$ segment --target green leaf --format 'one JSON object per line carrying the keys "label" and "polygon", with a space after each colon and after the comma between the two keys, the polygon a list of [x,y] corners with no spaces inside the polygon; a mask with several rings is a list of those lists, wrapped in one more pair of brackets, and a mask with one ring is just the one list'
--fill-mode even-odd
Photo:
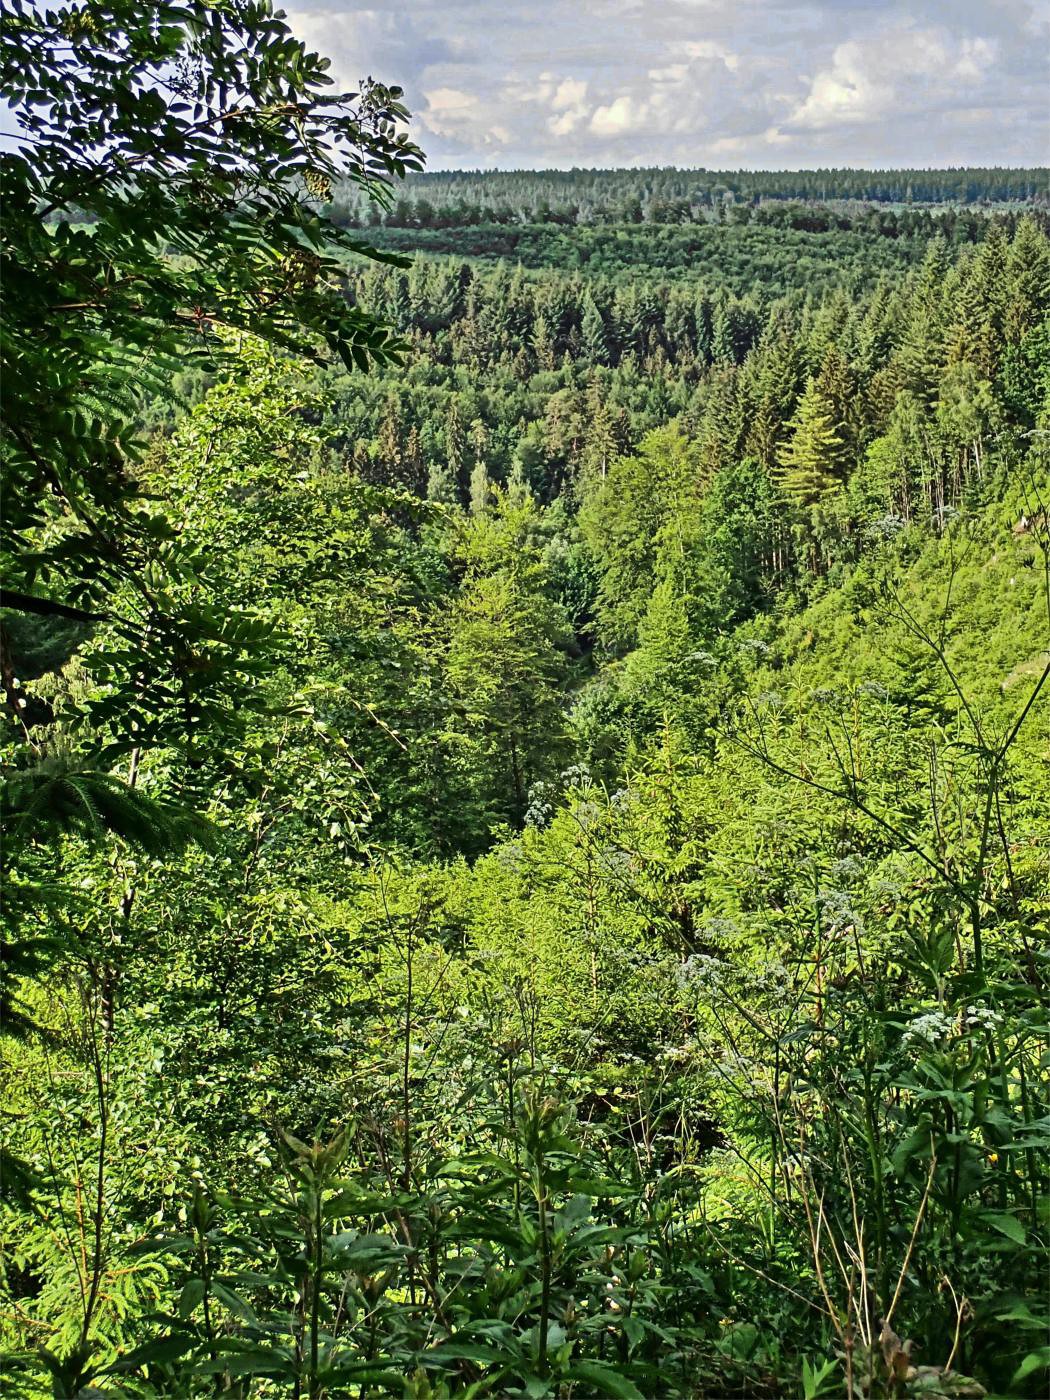
{"label": "green leaf", "polygon": [[564,1379],[578,1380],[594,1388],[604,1395],[612,1396],[616,1400],[647,1400],[630,1379],[618,1371],[600,1362],[576,1362],[562,1373]]}
{"label": "green leaf", "polygon": [[1020,1221],[1014,1215],[997,1213],[984,1213],[981,1218],[994,1229],[1018,1244],[1023,1246],[1026,1242],[1026,1232]]}
{"label": "green leaf", "polygon": [[1014,1373],[1012,1380],[1015,1385],[1037,1371],[1050,1368],[1050,1345],[1039,1348],[1027,1354]]}
{"label": "green leaf", "polygon": [[180,1317],[184,1319],[188,1318],[200,1303],[204,1295],[204,1281],[199,1278],[191,1278],[182,1289],[179,1297],[177,1310]]}

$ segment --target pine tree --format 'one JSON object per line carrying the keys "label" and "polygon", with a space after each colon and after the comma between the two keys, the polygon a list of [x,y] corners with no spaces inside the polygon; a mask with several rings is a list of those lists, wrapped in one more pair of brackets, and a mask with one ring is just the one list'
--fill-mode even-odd
{"label": "pine tree", "polygon": [[825,296],[814,318],[807,337],[806,362],[808,367],[816,369],[822,364],[832,347],[837,344],[852,309],[850,299],[842,289],[835,289],[831,294]]}
{"label": "pine tree", "polygon": [[946,333],[945,359],[947,364],[976,363],[980,354],[984,316],[983,300],[975,272],[973,259],[969,258],[953,268],[954,279],[949,298],[950,318]]}
{"label": "pine tree", "polygon": [[1027,216],[1018,223],[1007,260],[1008,296],[1004,324],[1004,330],[1007,342],[1012,345],[1018,344],[1032,327],[1038,324],[1050,306],[1050,248],[1034,219]]}
{"label": "pine tree", "polygon": [[904,339],[895,355],[893,364],[896,375],[896,388],[916,395],[930,409],[935,402],[945,357],[944,335],[939,314],[924,298],[915,304]]}
{"label": "pine tree", "polygon": [[712,324],[712,359],[715,364],[728,365],[735,363],[737,359],[733,312],[727,297],[722,295],[714,308]]}
{"label": "pine tree", "polygon": [[879,281],[859,328],[858,369],[864,379],[869,380],[879,368],[887,363],[894,345],[900,318],[899,309],[895,304],[894,295],[885,279]]}
{"label": "pine tree", "polygon": [[535,498],[530,484],[526,476],[523,461],[516,459],[507,481],[506,492],[506,497],[508,509],[516,509],[530,503],[535,505]]}
{"label": "pine tree", "polygon": [[419,429],[414,424],[409,432],[404,451],[403,463],[404,479],[409,489],[418,494],[424,491],[427,481],[427,470],[422,451]]}
{"label": "pine tree", "polygon": [[707,482],[723,467],[737,458],[742,447],[743,435],[749,416],[739,377],[733,370],[724,369],[713,372],[706,385],[708,394],[697,436],[697,454],[701,480]]}
{"label": "pine tree", "polygon": [[793,328],[782,315],[771,323],[772,329],[760,350],[760,361],[755,386],[756,409],[750,418],[745,444],[746,452],[757,457],[767,470],[774,470],[792,408],[798,397],[800,387],[800,352]]}
{"label": "pine tree", "polygon": [[407,331],[411,323],[411,299],[407,275],[400,273],[392,278],[387,311],[388,318],[399,332]]}
{"label": "pine tree", "polygon": [[855,463],[864,429],[860,400],[855,377],[845,354],[836,344],[830,344],[826,351],[817,376],[817,387],[832,407],[835,425],[843,444],[842,475],[846,475]]}
{"label": "pine tree", "polygon": [[704,364],[711,364],[713,357],[713,335],[714,315],[711,301],[707,293],[701,293],[696,302],[694,310],[695,340],[697,356]]}
{"label": "pine tree", "polygon": [[644,350],[642,329],[639,319],[639,301],[636,287],[632,284],[618,289],[613,304],[612,321],[617,341],[622,354],[641,354]]}
{"label": "pine tree", "polygon": [[589,386],[585,416],[585,434],[581,465],[585,477],[605,479],[610,465],[617,455],[617,439],[612,416],[606,402],[601,380],[598,376],[593,375]]}
{"label": "pine tree", "polygon": [[471,424],[469,435],[469,442],[472,459],[476,462],[485,458],[487,454],[489,442],[489,434],[484,422],[479,418],[475,418]]}
{"label": "pine tree", "polygon": [[465,750],[461,762],[475,764],[474,788],[492,820],[523,820],[530,786],[559,760],[563,748],[561,692],[566,672],[566,647],[571,636],[564,608],[554,600],[549,572],[535,540],[536,508],[530,497],[514,503],[498,492],[495,507],[471,521],[465,536],[466,576],[451,619],[447,666],[450,687],[459,703]]}

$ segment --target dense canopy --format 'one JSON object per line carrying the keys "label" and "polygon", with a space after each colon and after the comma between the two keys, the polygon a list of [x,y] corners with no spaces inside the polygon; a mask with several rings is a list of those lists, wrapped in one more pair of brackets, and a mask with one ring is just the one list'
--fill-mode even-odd
{"label": "dense canopy", "polygon": [[423,176],[396,87],[332,95],[324,66],[266,3],[76,4],[51,11],[15,1],[3,29],[3,89],[23,136],[3,158],[4,802],[2,1350],[11,1395],[583,1399],[1043,1395],[1047,1374],[1045,1271],[1050,1193],[1046,936],[1050,911],[1050,259],[1043,171],[716,173],[671,170]]}

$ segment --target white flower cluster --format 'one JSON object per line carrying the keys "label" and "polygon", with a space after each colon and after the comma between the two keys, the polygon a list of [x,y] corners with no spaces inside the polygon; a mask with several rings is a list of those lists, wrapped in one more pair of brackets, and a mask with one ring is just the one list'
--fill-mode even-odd
{"label": "white flower cluster", "polygon": [[811,699],[816,706],[823,706],[838,711],[844,709],[847,703],[847,697],[840,691],[831,687],[818,687],[812,693]]}
{"label": "white flower cluster", "polygon": [[720,960],[707,955],[697,954],[689,957],[679,964],[676,973],[678,983],[681,988],[695,987],[716,990],[723,985],[728,971],[726,964]]}
{"label": "white flower cluster", "polygon": [[553,785],[540,781],[532,785],[529,791],[529,802],[524,821],[525,826],[542,829],[549,825],[554,815],[554,803],[556,795]]}
{"label": "white flower cluster", "polygon": [[774,1002],[785,1006],[790,999],[792,992],[792,976],[786,965],[781,960],[774,960],[767,964],[757,975],[752,978],[751,985],[755,993],[759,995],[767,1002]]}
{"label": "white flower cluster", "polygon": [[900,516],[891,513],[869,523],[866,527],[866,533],[873,538],[892,539],[905,527],[905,521]]}
{"label": "white flower cluster", "polygon": [[847,891],[832,889],[821,889],[820,896],[822,914],[830,932],[840,933],[852,927],[859,933],[863,933],[863,918],[854,908]]}
{"label": "white flower cluster", "polygon": [[722,916],[712,916],[704,920],[702,927],[702,934],[705,942],[709,944],[718,944],[727,942],[744,932],[739,922],[734,918]]}
{"label": "white flower cluster", "polygon": [[837,884],[846,884],[860,879],[864,873],[863,859],[856,855],[850,854],[834,861],[831,867],[831,875]]}
{"label": "white flower cluster", "polygon": [[683,660],[708,670],[713,671],[717,668],[718,663],[716,658],[710,653],[704,650],[697,650],[687,655]]}
{"label": "white flower cluster", "polygon": [[952,1032],[954,1025],[953,1019],[938,1010],[919,1015],[912,1020],[906,1029],[902,1038],[903,1043],[923,1043],[930,1046],[936,1046]]}
{"label": "white flower cluster", "polygon": [[884,701],[889,699],[889,690],[883,683],[876,681],[866,681],[861,684],[859,688],[859,694],[875,699]]}
{"label": "white flower cluster", "polygon": [[591,779],[590,771],[584,764],[572,764],[560,773],[560,780],[565,788],[579,788],[589,786]]}
{"label": "white flower cluster", "polygon": [[1003,1019],[1002,1015],[983,1003],[978,1003],[965,1008],[966,1023],[969,1027],[988,1030],[993,1030],[1002,1023]]}

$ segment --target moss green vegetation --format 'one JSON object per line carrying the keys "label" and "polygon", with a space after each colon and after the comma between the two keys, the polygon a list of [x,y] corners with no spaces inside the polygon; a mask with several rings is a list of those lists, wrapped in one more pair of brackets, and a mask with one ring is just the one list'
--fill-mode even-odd
{"label": "moss green vegetation", "polygon": [[[280,124],[269,80],[310,96],[324,69],[270,28],[260,71],[245,43],[279,21],[249,7],[208,31],[212,65],[235,65],[264,157],[253,222],[221,160],[210,193],[193,171],[176,190],[187,235],[220,230],[206,314],[186,322],[187,248],[172,258],[128,232],[155,154],[152,83],[106,97],[110,33],[21,9],[25,91],[70,81],[48,44],[77,44],[85,89],[142,157],[142,182],[114,174],[99,133],[94,179],[65,191],[96,231],[57,223],[43,196],[66,166],[22,153],[4,172],[22,199],[6,231],[14,281],[4,472],[40,489],[9,517],[2,616],[5,798],[3,1364],[8,1394],[404,1400],[1044,1395],[1047,1373],[1046,1258],[1050,1217],[1046,938],[1050,913],[1050,247],[1040,208],[933,214],[921,201],[1026,201],[1042,187],[1036,172],[841,172],[730,177],[658,172],[413,180],[374,242],[432,249],[405,266],[272,251],[293,225],[324,249],[347,236],[317,212],[333,128]],[[359,175],[378,198],[415,148],[388,144],[398,94],[383,90],[340,116],[375,145]],[[182,9],[144,30],[127,7],[121,32],[146,67],[189,42]],[[545,200],[594,214],[509,225],[491,211]],[[844,202],[912,199],[893,228]],[[164,140],[189,139],[173,103]],[[42,329],[38,284],[59,308]]]}

